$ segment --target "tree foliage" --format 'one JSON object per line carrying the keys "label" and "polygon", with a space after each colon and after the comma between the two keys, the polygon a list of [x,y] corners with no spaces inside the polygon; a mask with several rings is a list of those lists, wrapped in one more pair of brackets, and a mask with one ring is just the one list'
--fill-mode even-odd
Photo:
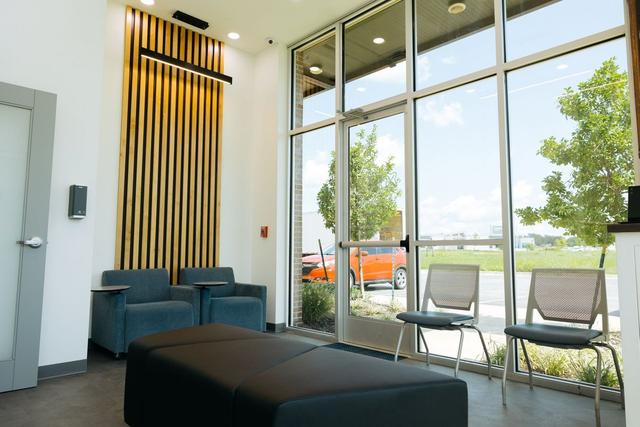
{"label": "tree foliage", "polygon": [[538,152],[554,165],[562,167],[566,171],[555,170],[543,180],[542,188],[548,197],[543,207],[526,207],[515,211],[525,226],[546,222],[557,228],[565,229],[567,235],[577,236],[585,245],[602,247],[602,264],[607,247],[613,243],[614,237],[607,233],[606,224],[624,220],[626,212],[626,202],[622,194],[634,180],[629,97],[626,72],[621,72],[612,57],[607,60],[596,70],[591,78],[578,84],[577,88],[567,87],[558,100],[560,111],[565,118],[576,122],[576,127],[570,138],[557,138],[553,136],[544,140]]}
{"label": "tree foliage", "polygon": [[[373,238],[397,211],[396,200],[400,194],[399,185],[400,181],[394,169],[393,155],[380,164],[377,158],[378,154],[376,146],[377,138],[377,129],[375,125],[369,134],[364,129],[360,129],[356,134],[355,142],[350,145],[349,162],[349,190],[350,236],[352,240],[364,240]],[[328,179],[322,186],[317,196],[318,205],[326,228],[335,232],[336,186],[336,176],[335,153],[331,153],[331,158]]]}

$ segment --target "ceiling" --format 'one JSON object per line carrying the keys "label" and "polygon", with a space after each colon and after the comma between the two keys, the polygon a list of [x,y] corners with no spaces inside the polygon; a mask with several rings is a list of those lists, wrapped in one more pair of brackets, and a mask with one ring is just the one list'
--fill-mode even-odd
{"label": "ceiling", "polygon": [[[257,53],[268,46],[266,39],[271,36],[278,44],[285,46],[298,41],[311,33],[331,24],[343,16],[367,4],[371,0],[155,0],[154,6],[145,6],[138,0],[113,0],[123,4],[126,4],[172,22],[181,23],[171,18],[174,10],[180,10],[209,22],[210,26],[204,33],[209,36],[223,41],[230,46],[252,53]],[[240,34],[240,40],[230,40],[226,35],[232,31]]]}
{"label": "ceiling", "polygon": [[[346,25],[344,57],[347,82],[403,61],[405,56],[404,4],[391,2],[371,15],[364,15],[355,19],[353,23]],[[494,0],[480,0],[466,1],[467,9],[459,15],[453,15],[448,12],[449,0],[423,0],[416,2],[417,52],[421,54],[494,26]],[[305,86],[305,96],[311,95],[327,88],[333,87],[335,83],[335,38],[330,37],[313,44],[299,51],[303,57],[305,78],[309,84]],[[507,0],[507,18],[512,19],[550,4],[558,0]],[[308,68],[313,65],[323,68],[322,75],[312,75]],[[386,40],[381,46],[371,43],[375,37],[381,37]]]}

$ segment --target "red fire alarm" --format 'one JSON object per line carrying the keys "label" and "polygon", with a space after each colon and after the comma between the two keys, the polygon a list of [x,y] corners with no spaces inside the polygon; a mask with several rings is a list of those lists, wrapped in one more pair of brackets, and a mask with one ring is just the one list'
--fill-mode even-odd
{"label": "red fire alarm", "polygon": [[260,237],[263,238],[268,238],[268,234],[269,228],[268,226],[261,226],[260,229]]}

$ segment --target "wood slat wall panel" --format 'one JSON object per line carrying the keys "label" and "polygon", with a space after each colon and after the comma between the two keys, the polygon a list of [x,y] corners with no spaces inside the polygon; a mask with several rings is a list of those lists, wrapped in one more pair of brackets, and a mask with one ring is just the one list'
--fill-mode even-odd
{"label": "wood slat wall panel", "polygon": [[115,265],[115,269],[166,268],[170,273],[172,283],[177,283],[179,269],[183,267],[213,267],[218,261],[221,120],[222,108],[222,85],[212,80],[173,67],[140,57],[139,50],[143,47],[219,72],[223,72],[223,43],[130,7],[126,14],[122,113],[118,186],[119,186]]}

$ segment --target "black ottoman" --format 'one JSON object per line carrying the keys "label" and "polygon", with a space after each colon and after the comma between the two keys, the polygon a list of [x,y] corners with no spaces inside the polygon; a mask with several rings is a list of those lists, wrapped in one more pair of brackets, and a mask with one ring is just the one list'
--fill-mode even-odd
{"label": "black ottoman", "polygon": [[156,334],[134,341],[129,348],[125,392],[125,421],[131,426],[239,426],[310,427],[321,426],[370,427],[467,426],[467,387],[463,381],[422,369],[337,350],[328,349],[297,341],[221,324],[211,324]]}

